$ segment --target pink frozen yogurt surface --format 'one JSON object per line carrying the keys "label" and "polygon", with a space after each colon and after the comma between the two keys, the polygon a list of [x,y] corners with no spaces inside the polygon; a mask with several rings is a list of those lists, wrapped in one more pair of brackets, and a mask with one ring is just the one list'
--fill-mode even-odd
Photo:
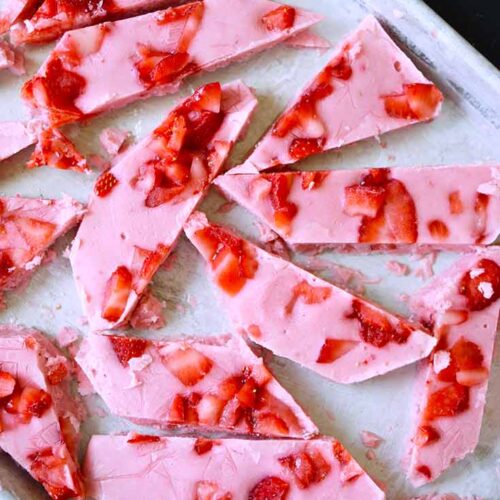
{"label": "pink frozen yogurt surface", "polygon": [[134,337],[122,337],[91,334],[85,338],[76,357],[77,362],[90,380],[96,391],[106,402],[112,414],[127,418],[139,423],[168,429],[179,426],[198,431],[224,431],[271,437],[310,437],[318,432],[317,428],[285,389],[281,386],[264,365],[262,359],[257,357],[239,336],[228,335],[201,339],[192,338],[175,341],[152,341]]}
{"label": "pink frozen yogurt surface", "polygon": [[439,113],[442,97],[440,92],[414,65],[385,32],[376,19],[369,15],[353,33],[349,35],[335,51],[329,63],[301,92],[260,141],[244,164],[237,169],[242,172],[259,171],[278,166],[290,164],[313,154],[335,148],[412,124],[433,118]]}
{"label": "pink frozen yogurt surface", "polygon": [[185,226],[186,235],[209,263],[213,279],[222,290],[221,301],[235,325],[243,334],[277,354],[303,365],[336,382],[349,383],[361,381],[390,371],[421,359],[430,353],[436,342],[432,336],[401,318],[391,314],[368,302],[326,282],[287,261],[268,253],[219,226],[211,225],[203,214],[195,213]]}
{"label": "pink frozen yogurt surface", "polygon": [[[72,247],[71,261],[78,290],[92,330],[105,330],[124,324],[156,271],[166,258],[182,229],[183,224],[205,194],[209,184],[222,166],[232,146],[244,129],[256,105],[256,100],[250,89],[239,81],[222,86],[216,83],[206,85],[172,111],[163,123],[150,135],[137,145],[128,149],[114,166],[99,178],[90,199],[89,208]],[[201,96],[207,96],[207,106],[215,111],[193,111],[189,114],[189,109],[199,106]],[[189,116],[206,118],[197,122],[191,122]],[[187,121],[188,132],[183,137],[184,125]]]}
{"label": "pink frozen yogurt surface", "polygon": [[153,436],[97,436],[91,437],[84,466],[90,495],[99,500],[123,500],[146,495],[149,500],[174,499],[268,500],[272,499],[357,500],[380,500],[385,498],[384,493],[361,468],[339,442],[331,438],[308,440],[264,440],[256,441],[229,439],[212,441],[188,438],[161,438]]}
{"label": "pink frozen yogurt surface", "polygon": [[[76,30],[65,34],[40,70],[23,88],[23,95],[33,109],[55,124],[78,120],[150,96],[176,92],[185,77],[203,70],[211,71],[266,49],[319,22],[321,16],[297,9],[291,25],[280,30],[269,29],[263,21],[264,16],[282,6],[270,0],[206,0],[133,18]],[[66,83],[63,88],[60,84],[62,79]]]}
{"label": "pink frozen yogurt surface", "polygon": [[37,199],[31,199],[19,197],[0,197],[0,222],[2,229],[0,236],[0,291],[12,290],[25,281],[32,271],[40,265],[47,250],[57,239],[68,231],[80,221],[84,211],[84,206],[68,197],[59,200]]}
{"label": "pink frozen yogurt surface", "polygon": [[488,186],[500,181],[500,165],[477,166],[462,166],[375,169],[258,174],[221,175],[214,182],[225,195],[250,211],[292,245],[358,246],[368,248],[379,245],[405,245],[412,244],[443,247],[460,250],[471,245],[493,243],[500,233],[500,192],[489,194]]}
{"label": "pink frozen yogurt surface", "polygon": [[449,270],[435,278],[413,296],[410,305],[420,320],[433,325],[438,344],[430,358],[422,363],[419,372],[416,395],[416,417],[411,441],[409,463],[409,478],[417,487],[435,479],[455,462],[474,451],[479,439],[500,309],[500,249],[492,247],[460,258]]}
{"label": "pink frozen yogurt surface", "polygon": [[0,161],[1,161],[10,157],[36,142],[36,134],[29,125],[29,124],[21,122],[0,122]]}
{"label": "pink frozen yogurt surface", "polygon": [[[1,400],[0,413],[2,431],[0,433],[0,447],[42,484],[53,498],[83,498],[83,487],[76,459],[76,448],[78,444],[78,432],[82,415],[79,403],[70,390],[68,362],[50,342],[38,332],[34,330],[10,325],[0,326],[0,374],[2,395],[9,394]],[[4,391],[9,381],[15,381],[14,391],[10,394]]]}

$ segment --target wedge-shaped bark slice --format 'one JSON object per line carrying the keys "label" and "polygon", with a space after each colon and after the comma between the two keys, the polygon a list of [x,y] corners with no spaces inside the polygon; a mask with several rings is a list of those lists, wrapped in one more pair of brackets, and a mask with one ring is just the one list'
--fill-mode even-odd
{"label": "wedge-shaped bark slice", "polygon": [[133,18],[72,31],[64,35],[40,70],[23,88],[23,96],[36,112],[56,125],[88,117],[150,96],[176,92],[185,77],[203,70],[213,70],[262,51],[317,23],[321,16],[290,7],[290,15],[281,15],[272,23],[267,16],[280,14],[286,7],[269,0],[206,0]]}
{"label": "wedge-shaped bark slice", "polygon": [[473,244],[488,244],[494,242],[500,231],[500,165],[477,166],[459,166],[306,172],[226,175],[218,177],[214,182],[226,196],[245,207],[293,246],[317,245],[338,247],[356,245],[356,249],[370,249],[374,246],[413,244],[460,250]]}
{"label": "wedge-shaped bark slice", "polygon": [[221,86],[217,83],[209,84],[199,89],[170,113],[164,122],[149,136],[125,153],[113,168],[100,176],[95,185],[88,212],[81,225],[71,252],[71,261],[78,290],[92,330],[110,329],[124,324],[157,270],[166,258],[182,229],[183,224],[206,192],[211,181],[217,175],[233,145],[246,125],[256,105],[256,101],[251,91],[241,81]]}
{"label": "wedge-shaped bark slice", "polygon": [[290,359],[307,367],[332,380],[343,383],[358,382],[390,371],[428,356],[436,342],[433,337],[401,318],[391,314],[368,302],[328,283],[289,262],[268,253],[221,227],[210,224],[204,215],[198,212],[191,217],[185,227],[186,234],[208,263],[212,277],[221,290],[221,302],[236,326],[253,341],[271,350],[276,354]]}
{"label": "wedge-shaped bark slice", "polygon": [[77,29],[111,20],[125,18],[159,9],[163,9],[182,2],[178,0],[86,0],[78,2],[71,0],[43,0],[40,6],[31,17],[12,26],[10,32],[10,38],[14,44],[48,42],[56,39],[67,31]]}
{"label": "wedge-shaped bark slice", "polygon": [[412,434],[409,463],[409,477],[416,486],[433,481],[451,465],[473,451],[478,443],[497,329],[500,306],[500,250],[492,248],[462,257],[446,272],[432,280],[412,298],[411,307],[421,320],[433,326],[438,343],[429,360],[422,362],[417,382],[416,399],[417,404],[415,424]]}
{"label": "wedge-shaped bark slice", "polygon": [[97,500],[111,498],[120,500],[146,494],[152,500],[163,498],[239,500],[301,499],[324,498],[340,500],[355,499],[383,500],[385,496],[383,492],[351,456],[341,443],[331,438],[308,440],[258,440],[254,441],[231,439],[217,440],[171,437],[145,436],[129,434],[128,436],[93,436],[90,441],[85,462],[85,473],[88,480],[90,495]]}
{"label": "wedge-shaped bark slice", "polygon": [[262,360],[253,353],[241,338],[229,335],[203,339],[188,339],[176,341],[152,341],[134,337],[107,336],[92,334],[86,337],[76,357],[78,363],[90,380],[96,391],[106,402],[112,414],[127,418],[138,423],[165,428],[183,426],[192,431],[219,431],[270,437],[309,437],[317,433],[318,429],[297,404],[266,368]]}
{"label": "wedge-shaped bark slice", "polygon": [[0,161],[8,158],[28,147],[36,142],[36,135],[32,128],[28,123],[18,122],[0,122]]}
{"label": "wedge-shaped bark slice", "polygon": [[272,126],[243,165],[237,168],[243,172],[259,171],[296,162],[311,155],[335,148],[412,124],[434,118],[439,112],[442,100],[442,93],[428,80],[421,73],[385,32],[376,19],[370,16],[336,49],[330,62],[306,87]]}
{"label": "wedge-shaped bark slice", "polygon": [[13,24],[30,18],[41,4],[43,0],[6,0],[4,1],[0,10],[0,35],[6,33]]}
{"label": "wedge-shaped bark slice", "polygon": [[58,200],[32,199],[17,197],[0,197],[0,292],[14,289],[26,280],[34,269],[41,264],[46,251],[55,241],[59,237],[64,234],[78,223],[83,215],[84,206],[68,197]]}
{"label": "wedge-shaped bark slice", "polygon": [[70,390],[69,363],[51,343],[37,331],[10,325],[0,327],[0,447],[42,484],[52,498],[58,499],[78,497],[83,498],[83,487],[76,458],[81,411],[79,404]]}

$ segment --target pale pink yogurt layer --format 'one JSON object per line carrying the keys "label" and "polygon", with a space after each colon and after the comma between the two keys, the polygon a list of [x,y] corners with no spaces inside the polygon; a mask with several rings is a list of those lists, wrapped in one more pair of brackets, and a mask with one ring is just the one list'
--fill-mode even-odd
{"label": "pale pink yogurt layer", "polygon": [[276,380],[258,357],[254,354],[240,337],[228,335],[201,339],[192,338],[175,341],[152,341],[134,337],[123,337],[92,334],[85,338],[76,357],[77,362],[86,374],[98,394],[104,399],[112,414],[127,418],[139,423],[167,429],[182,426],[192,431],[222,431],[269,437],[310,437],[318,432],[317,428],[284,388]]}
{"label": "pale pink yogurt layer", "polygon": [[29,124],[22,122],[0,122],[0,161],[8,158],[28,147],[36,142],[36,133]]}
{"label": "pale pink yogurt layer", "polygon": [[322,16],[293,8],[294,15],[286,18],[287,24],[278,25],[279,30],[266,25],[264,16],[284,6],[269,0],[207,0],[128,19],[76,30],[64,35],[40,70],[23,88],[23,95],[33,110],[56,125],[81,119],[150,96],[176,92],[184,77],[203,70],[211,71],[266,49],[316,24]]}
{"label": "pale pink yogurt layer", "polygon": [[338,441],[328,438],[313,440],[266,440],[256,441],[229,439],[213,441],[200,439],[130,435],[126,436],[98,436],[91,437],[86,457],[85,469],[90,495],[98,500],[121,500],[144,496],[151,500],[174,499],[268,500],[272,499],[359,500],[363,499],[382,500],[385,496],[383,492],[343,447]]}
{"label": "pale pink yogurt layer", "polygon": [[[173,110],[162,124],[150,135],[137,145],[128,149],[114,166],[97,180],[87,211],[72,247],[71,262],[78,290],[91,329],[100,331],[123,325],[135,307],[139,298],[159,267],[169,254],[181,231],[184,223],[206,192],[212,179],[217,175],[232,147],[244,129],[256,105],[256,100],[250,89],[240,81],[222,86],[213,83],[203,87]],[[207,97],[206,110],[195,110],[202,95]],[[192,116],[181,110],[193,107]],[[201,116],[207,119],[191,122],[189,116],[196,120]]]}
{"label": "pale pink yogurt layer", "polygon": [[78,433],[82,411],[77,400],[70,390],[69,375],[69,363],[52,344],[37,331],[14,326],[0,326],[0,391],[3,397],[0,406],[1,431],[0,436],[0,447],[42,484],[52,498],[83,498],[83,487],[76,458],[76,450],[79,438]]}
{"label": "pale pink yogurt layer", "polygon": [[439,113],[442,97],[440,92],[417,68],[389,37],[375,18],[369,15],[353,33],[348,36],[334,52],[330,62],[301,92],[260,141],[243,165],[237,168],[242,172],[260,171],[277,166],[291,164],[313,154],[335,148],[435,117]]}
{"label": "pale pink yogurt layer", "polygon": [[185,233],[207,261],[214,281],[221,289],[220,300],[236,327],[253,341],[334,381],[344,383],[359,382],[417,361],[430,353],[436,342],[432,336],[401,318],[391,314],[368,302],[328,283],[287,261],[268,253],[219,226],[211,225],[203,214],[195,213],[185,226]]}
{"label": "pale pink yogurt layer", "polygon": [[410,305],[420,320],[433,326],[438,343],[430,359],[422,362],[419,372],[416,393],[416,417],[411,441],[409,461],[409,478],[416,487],[434,480],[454,463],[473,451],[478,443],[485,402],[500,309],[500,249],[492,248],[462,257],[447,271],[433,280],[413,296]]}
{"label": "pale pink yogurt layer", "polygon": [[413,245],[436,246],[459,250],[475,244],[493,243],[500,233],[500,166],[496,165],[398,168],[258,174],[221,175],[213,182],[228,198],[245,207],[292,245],[352,245],[368,247],[375,245]]}

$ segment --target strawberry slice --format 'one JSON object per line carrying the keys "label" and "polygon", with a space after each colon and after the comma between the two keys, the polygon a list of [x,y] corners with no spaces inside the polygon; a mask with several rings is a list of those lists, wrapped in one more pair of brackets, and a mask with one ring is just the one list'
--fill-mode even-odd
{"label": "strawberry slice", "polygon": [[421,465],[416,468],[416,471],[430,480],[432,478],[432,474],[430,469],[429,467],[425,465]]}
{"label": "strawberry slice", "polygon": [[148,341],[144,339],[115,336],[108,336],[116,355],[123,366],[128,367],[129,359],[141,357],[144,353],[148,346]]}
{"label": "strawberry slice", "polygon": [[452,363],[460,370],[468,370],[480,368],[482,366],[484,359],[483,355],[479,346],[473,342],[466,340],[462,337],[455,343],[450,352]]}
{"label": "strawberry slice", "polygon": [[270,413],[266,413],[258,416],[257,415],[254,430],[255,432],[262,435],[271,435],[275,436],[277,435],[281,435],[285,436],[289,434],[289,428],[285,421],[276,415]]}
{"label": "strawberry slice", "polygon": [[9,373],[0,370],[0,399],[8,397],[12,395],[16,386],[16,381],[14,377]]}
{"label": "strawberry slice", "polygon": [[450,214],[455,215],[457,215],[463,213],[464,208],[460,193],[460,191],[455,191],[449,194],[449,202]]}
{"label": "strawberry slice", "polygon": [[29,386],[27,386],[18,392],[13,394],[5,408],[7,412],[20,415],[28,422],[33,417],[39,418],[52,406],[52,398],[46,391]]}
{"label": "strawberry slice", "polygon": [[215,441],[211,439],[199,438],[195,441],[194,448],[195,452],[199,455],[202,455],[209,452],[213,447],[215,442],[217,441]]}
{"label": "strawberry slice", "polygon": [[150,282],[161,265],[170,253],[170,247],[167,246],[160,243],[157,247],[155,251],[146,250],[136,246],[134,249],[134,255],[132,261],[131,270],[134,277],[134,288],[137,294],[141,294]]}
{"label": "strawberry slice", "polygon": [[324,343],[322,347],[319,355],[316,362],[322,364],[332,363],[349,352],[357,346],[360,342],[333,339],[327,338]]}
{"label": "strawberry slice", "polygon": [[223,400],[227,401],[234,397],[238,393],[242,386],[244,382],[243,376],[234,376],[226,379],[219,384],[218,389],[218,394]]}
{"label": "strawberry slice", "polygon": [[132,288],[132,276],[129,270],[124,266],[119,266],[113,273],[107,282],[104,297],[101,317],[110,322],[116,322],[120,320],[125,310]]}
{"label": "strawberry slice", "polygon": [[477,245],[481,243],[484,237],[487,223],[488,212],[488,208],[490,197],[483,193],[477,193],[474,204],[474,210],[476,217],[476,224],[475,231],[477,235],[476,241]]}
{"label": "strawberry slice", "polygon": [[199,422],[203,424],[210,425],[216,425],[219,421],[223,411],[225,404],[225,402],[215,396],[209,394],[205,394],[201,399],[197,407]]}
{"label": "strawberry slice", "polygon": [[298,300],[302,299],[305,304],[310,305],[319,304],[329,299],[332,291],[330,287],[313,286],[304,280],[295,286],[292,291],[292,297],[286,306],[285,309],[286,314],[291,314]]}
{"label": "strawberry slice", "polygon": [[214,113],[219,113],[221,110],[221,106],[222,92],[220,83],[214,82],[206,85],[197,90],[189,100],[187,104],[191,109],[199,111],[208,111]]}
{"label": "strawberry slice", "polygon": [[277,226],[284,229],[288,228],[291,222],[297,213],[297,205],[289,201],[288,200],[292,187],[293,177],[289,175],[278,174],[270,176],[271,184],[271,203],[274,210],[274,219]]}
{"label": "strawberry slice", "polygon": [[456,379],[458,383],[462,385],[467,387],[471,387],[485,383],[488,379],[489,373],[488,369],[484,367],[479,367],[481,368],[461,370],[456,373]]}
{"label": "strawberry slice", "polygon": [[196,487],[194,500],[232,500],[233,497],[231,493],[222,493],[218,484],[214,482],[210,481],[200,481],[196,483]]}
{"label": "strawberry slice", "polygon": [[346,54],[342,54],[335,63],[333,62],[325,68],[329,75],[335,78],[343,80],[349,80],[352,75],[352,67]]}
{"label": "strawberry slice", "polygon": [[187,132],[187,126],[185,117],[178,113],[174,113],[170,116],[158,127],[154,131],[154,136],[163,138],[165,151],[161,153],[163,159],[171,161],[177,160],[179,154],[184,144]]}
{"label": "strawberry slice", "polygon": [[189,387],[195,385],[203,379],[210,371],[213,365],[212,361],[202,353],[189,346],[185,346],[174,351],[165,356],[163,360],[170,372],[181,381],[184,385]]}
{"label": "strawberry slice", "polygon": [[26,217],[16,217],[13,219],[16,226],[26,241],[33,250],[48,246],[52,241],[56,230],[56,226],[49,222]]}
{"label": "strawberry slice", "polygon": [[500,297],[500,267],[493,261],[489,259],[481,259],[475,267],[475,269],[484,271],[480,274],[468,272],[464,274],[459,284],[459,293],[467,298],[468,307],[472,311],[479,311],[488,307]]}
{"label": "strawberry slice", "polygon": [[439,89],[433,84],[415,83],[417,84],[408,84],[404,86],[406,95],[410,109],[415,117],[420,120],[426,120],[434,117],[439,106],[443,100],[443,96]]}
{"label": "strawberry slice", "polygon": [[319,153],[323,151],[326,140],[323,136],[319,138],[295,138],[292,142],[289,148],[289,153],[292,158],[297,161],[304,159],[312,155]]}
{"label": "strawberry slice", "polygon": [[384,204],[386,195],[385,188],[380,186],[360,185],[354,185],[345,187],[344,202],[344,211],[347,215],[354,216],[359,216],[375,217]]}
{"label": "strawberry slice", "polygon": [[442,241],[447,239],[449,236],[449,230],[446,224],[440,220],[436,219],[428,222],[428,228],[429,232],[434,239]]}
{"label": "strawberry slice", "polygon": [[454,383],[443,388],[433,393],[429,396],[427,406],[424,413],[424,417],[430,421],[442,417],[452,417],[467,410],[469,406],[469,388],[456,383]]}
{"label": "strawberry slice", "polygon": [[94,187],[94,193],[99,197],[106,197],[113,189],[119,182],[113,174],[113,173],[109,172],[105,172],[99,176]]}
{"label": "strawberry slice", "polygon": [[159,436],[138,434],[134,433],[131,437],[127,439],[127,443],[132,444],[146,444],[155,443],[160,441],[160,437]]}
{"label": "strawberry slice", "polygon": [[281,464],[292,472],[295,478],[297,485],[300,489],[306,489],[312,484],[318,483],[325,479],[332,468],[319,451],[314,450],[309,453],[305,451],[301,452],[278,459]]}
{"label": "strawberry slice", "polygon": [[248,408],[256,408],[261,396],[261,391],[259,386],[253,378],[249,376],[245,381],[242,387],[238,392],[236,396],[241,405]]}
{"label": "strawberry slice", "polygon": [[15,269],[15,264],[7,251],[0,251],[0,284],[4,284]]}
{"label": "strawberry slice", "polygon": [[296,15],[296,11],[292,6],[284,5],[268,13],[262,17],[262,21],[264,25],[268,31],[283,31],[291,28],[294,24]]}
{"label": "strawberry slice", "polygon": [[393,95],[389,96],[384,96],[384,104],[386,113],[391,117],[401,119],[405,119],[409,120],[415,118],[414,114],[409,104],[408,99],[406,95]]}
{"label": "strawberry slice", "polygon": [[302,181],[301,185],[303,190],[312,190],[320,188],[324,180],[328,177],[329,173],[327,172],[312,171],[310,172],[303,172],[301,175]]}
{"label": "strawberry slice", "polygon": [[439,440],[441,436],[437,430],[433,427],[429,425],[423,425],[418,427],[416,435],[414,439],[415,444],[421,447],[429,445]]}
{"label": "strawberry slice", "polygon": [[46,374],[49,385],[57,385],[61,383],[68,375],[68,369],[65,363],[62,361],[47,367],[47,372]]}
{"label": "strawberry slice", "polygon": [[285,500],[288,494],[290,488],[289,483],[278,477],[274,476],[268,476],[255,485],[249,493],[248,500]]}

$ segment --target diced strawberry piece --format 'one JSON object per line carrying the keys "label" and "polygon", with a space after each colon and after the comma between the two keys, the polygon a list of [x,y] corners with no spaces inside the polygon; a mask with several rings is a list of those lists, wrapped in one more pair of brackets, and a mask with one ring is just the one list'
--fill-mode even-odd
{"label": "diced strawberry piece", "polygon": [[352,75],[352,68],[349,61],[347,56],[344,53],[337,61],[328,65],[327,70],[330,75],[336,78],[343,80],[348,80]]}
{"label": "diced strawberry piece", "polygon": [[47,368],[47,373],[46,373],[49,384],[54,385],[60,384],[68,375],[68,368],[64,362],[59,362],[48,367]]}
{"label": "diced strawberry piece", "polygon": [[430,469],[429,467],[425,465],[421,465],[416,468],[416,471],[427,478],[427,479],[431,479],[432,478],[432,474]]}
{"label": "diced strawberry piece", "polygon": [[99,197],[104,197],[108,195],[118,183],[117,179],[112,173],[108,171],[109,172],[105,172],[99,176],[94,187],[94,193]]}
{"label": "diced strawberry piece", "polygon": [[313,286],[304,280],[295,286],[292,291],[292,297],[286,306],[284,311],[290,315],[293,311],[297,301],[301,298],[305,304],[310,305],[319,304],[329,299],[332,291],[330,287]]}
{"label": "diced strawberry piece", "polygon": [[218,389],[218,393],[221,398],[225,401],[229,400],[238,393],[242,386],[244,382],[243,377],[239,376],[234,376],[224,380],[223,382],[219,384]]}
{"label": "diced strawberry piece", "polygon": [[164,141],[165,151],[162,151],[162,158],[169,161],[176,161],[183,146],[187,132],[187,126],[185,117],[178,113],[174,112],[158,127],[154,131],[154,136],[163,138]]}
{"label": "diced strawberry piece", "polygon": [[351,462],[352,458],[350,454],[339,441],[334,441],[333,446],[333,454],[337,461],[343,466],[347,465]]}
{"label": "diced strawberry piece", "polygon": [[14,377],[9,373],[0,370],[0,399],[8,397],[12,395],[14,391],[16,385],[16,381]]}
{"label": "diced strawberry piece", "polygon": [[242,407],[238,399],[234,398],[228,402],[225,406],[219,422],[222,427],[229,428],[233,428],[237,426],[247,414],[247,408]]}
{"label": "diced strawberry piece", "polygon": [[199,151],[206,149],[222,125],[224,118],[224,112],[215,113],[208,111],[194,111],[188,114],[189,121],[188,124],[188,132],[186,140],[186,146],[192,150]]}
{"label": "diced strawberry piece", "polygon": [[416,208],[413,200],[403,183],[397,180],[390,180],[387,184],[386,190],[387,194],[385,208],[385,215],[387,222],[395,241],[401,243],[406,243],[411,244],[416,242],[418,233],[417,224]]}
{"label": "diced strawberry piece", "polygon": [[463,213],[464,208],[463,203],[461,199],[460,191],[455,191],[449,194],[449,201],[450,213],[453,215],[457,215]]}
{"label": "diced strawberry piece", "polygon": [[357,346],[358,342],[344,340],[340,340],[327,338],[324,343],[321,349],[320,353],[316,362],[322,364],[332,363],[349,352]]}
{"label": "diced strawberry piece", "polygon": [[384,104],[386,113],[391,117],[395,118],[411,120],[416,118],[409,104],[408,99],[406,95],[391,95],[384,97]]}
{"label": "diced strawberry piece", "polygon": [[345,188],[344,207],[344,212],[349,215],[354,216],[359,216],[375,217],[384,204],[385,198],[385,188],[380,186],[360,185],[353,185]]}
{"label": "diced strawberry piece", "polygon": [[468,370],[480,368],[482,366],[484,359],[482,352],[478,345],[473,342],[465,340],[464,338],[460,338],[453,346],[450,352],[452,361],[459,370]]}
{"label": "diced strawberry piece", "polygon": [[291,471],[295,478],[297,485],[300,489],[308,488],[311,484],[318,483],[325,479],[331,469],[330,465],[328,463],[324,458],[319,451],[314,450],[309,453],[305,451],[279,459],[280,463]]}
{"label": "diced strawberry piece", "polygon": [[170,252],[170,247],[159,243],[155,251],[146,250],[136,246],[134,250],[134,255],[132,265],[132,272],[135,278],[134,285],[137,294],[141,294],[152,279],[155,274]]}
{"label": "diced strawberry piece", "polygon": [[27,418],[34,416],[39,418],[52,406],[52,398],[46,391],[27,386],[19,393],[19,395],[16,399],[16,395],[11,401],[13,405],[7,405],[6,409],[12,413],[16,413]]}
{"label": "diced strawberry piece", "polygon": [[312,190],[320,188],[324,180],[328,177],[329,173],[327,172],[312,171],[310,172],[304,172],[301,174],[302,180],[302,189],[307,190]]}
{"label": "diced strawberry piece", "polygon": [[271,202],[275,213],[274,214],[275,223],[281,228],[287,228],[297,213],[297,205],[288,201],[288,197],[292,187],[293,177],[285,174],[277,174],[270,177],[271,183]]}
{"label": "diced strawberry piece", "polygon": [[456,383],[447,386],[433,393],[429,396],[427,406],[424,413],[424,417],[430,421],[442,417],[452,417],[467,410],[469,406],[469,388]]}
{"label": "diced strawberry piece", "polygon": [[493,260],[487,259],[481,259],[474,268],[484,271],[480,274],[472,276],[470,272],[465,273],[460,282],[459,287],[459,294],[466,296],[468,308],[472,311],[479,311],[485,309],[500,297],[500,267]]}
{"label": "diced strawberry piece", "polygon": [[248,500],[285,500],[288,494],[290,488],[289,483],[278,477],[274,476],[268,476],[255,485],[249,493]]}
{"label": "diced strawberry piece", "polygon": [[213,448],[215,441],[211,439],[198,438],[195,443],[194,445],[194,449],[197,454],[200,455],[207,453]]}
{"label": "diced strawberry piece", "polygon": [[165,356],[163,360],[169,371],[181,381],[184,385],[189,387],[195,385],[203,379],[210,371],[213,365],[212,361],[203,354],[191,347],[185,346],[174,351]]}
{"label": "diced strawberry piece", "polygon": [[104,297],[102,311],[102,317],[106,320],[112,322],[116,322],[120,320],[126,308],[129,297],[132,290],[132,276],[129,270],[124,266],[119,266],[113,273],[107,282]]}
{"label": "diced strawberry piece", "polygon": [[169,416],[169,421],[180,423],[184,422],[186,419],[186,410],[187,402],[183,396],[178,393],[174,398],[170,407]]}
{"label": "diced strawberry piece", "polygon": [[439,440],[441,436],[435,428],[429,425],[423,425],[418,427],[416,435],[414,439],[415,444],[420,447],[429,445]]}
{"label": "diced strawberry piece", "polygon": [[259,386],[253,378],[249,377],[244,383],[242,387],[238,392],[236,396],[241,405],[245,407],[252,408],[256,408],[257,404],[259,400],[261,391]]}
{"label": "diced strawberry piece", "polygon": [[390,179],[391,170],[388,168],[371,168],[368,173],[364,175],[362,179],[360,184],[363,185],[385,187]]}
{"label": "diced strawberry piece", "polygon": [[484,383],[488,380],[489,373],[488,369],[484,367],[479,367],[481,368],[461,370],[456,373],[456,379],[458,383],[464,386],[468,387],[472,387],[476,385],[480,385]]}
{"label": "diced strawberry piece", "polygon": [[295,21],[296,11],[294,8],[286,5],[284,5],[268,13],[262,17],[262,21],[268,31],[283,31],[292,27],[293,27]]}
{"label": "diced strawberry piece", "polygon": [[484,237],[487,224],[488,208],[490,197],[483,193],[477,193],[475,199],[474,207],[474,211],[476,216],[476,224],[475,231],[477,235],[476,242],[478,244],[482,243]]}
{"label": "diced strawberry piece", "polygon": [[447,239],[449,236],[449,230],[447,226],[443,221],[437,219],[429,222],[428,224],[428,228],[431,235],[434,239],[442,241]]}
{"label": "diced strawberry piece", "polygon": [[272,435],[273,436],[280,435],[287,436],[289,433],[289,428],[285,421],[281,418],[271,413],[266,413],[258,416],[257,415],[254,429],[256,433],[266,436]]}
{"label": "diced strawberry piece", "polygon": [[123,366],[127,367],[130,359],[140,357],[143,355],[148,345],[148,341],[144,339],[130,337],[110,336],[108,337],[117,356],[120,362]]}
{"label": "diced strawberry piece", "polygon": [[15,264],[12,259],[6,251],[0,251],[0,285],[7,280],[14,270]]}
{"label": "diced strawberry piece", "polygon": [[222,414],[225,404],[225,402],[217,397],[209,394],[207,394],[202,397],[197,407],[198,417],[200,423],[213,426],[218,423]]}
{"label": "diced strawberry piece", "polygon": [[289,148],[289,153],[291,157],[295,160],[301,160],[306,158],[312,155],[322,152],[326,141],[324,137],[314,139],[306,138],[295,138],[292,142]]}
{"label": "diced strawberry piece", "polygon": [[39,249],[43,247],[47,247],[52,242],[54,234],[56,230],[56,226],[49,222],[26,217],[14,217],[14,223],[32,249]]}
{"label": "diced strawberry piece", "polygon": [[200,481],[196,483],[196,487],[195,496],[194,500],[232,500],[233,496],[229,493],[221,493],[220,487],[215,482],[209,481]]}
{"label": "diced strawberry piece", "polygon": [[443,96],[439,89],[434,84],[415,83],[417,84],[406,84],[404,87],[409,106],[414,116],[420,120],[426,120],[434,117],[440,104],[443,100]]}
{"label": "diced strawberry piece", "polygon": [[138,434],[134,433],[131,437],[127,439],[127,443],[132,444],[146,444],[155,443],[160,441],[160,437],[159,436]]}
{"label": "diced strawberry piece", "polygon": [[214,113],[219,113],[221,109],[222,92],[220,83],[214,82],[215,83],[210,83],[198,89],[189,100],[188,104],[192,109],[200,111],[208,111]]}

